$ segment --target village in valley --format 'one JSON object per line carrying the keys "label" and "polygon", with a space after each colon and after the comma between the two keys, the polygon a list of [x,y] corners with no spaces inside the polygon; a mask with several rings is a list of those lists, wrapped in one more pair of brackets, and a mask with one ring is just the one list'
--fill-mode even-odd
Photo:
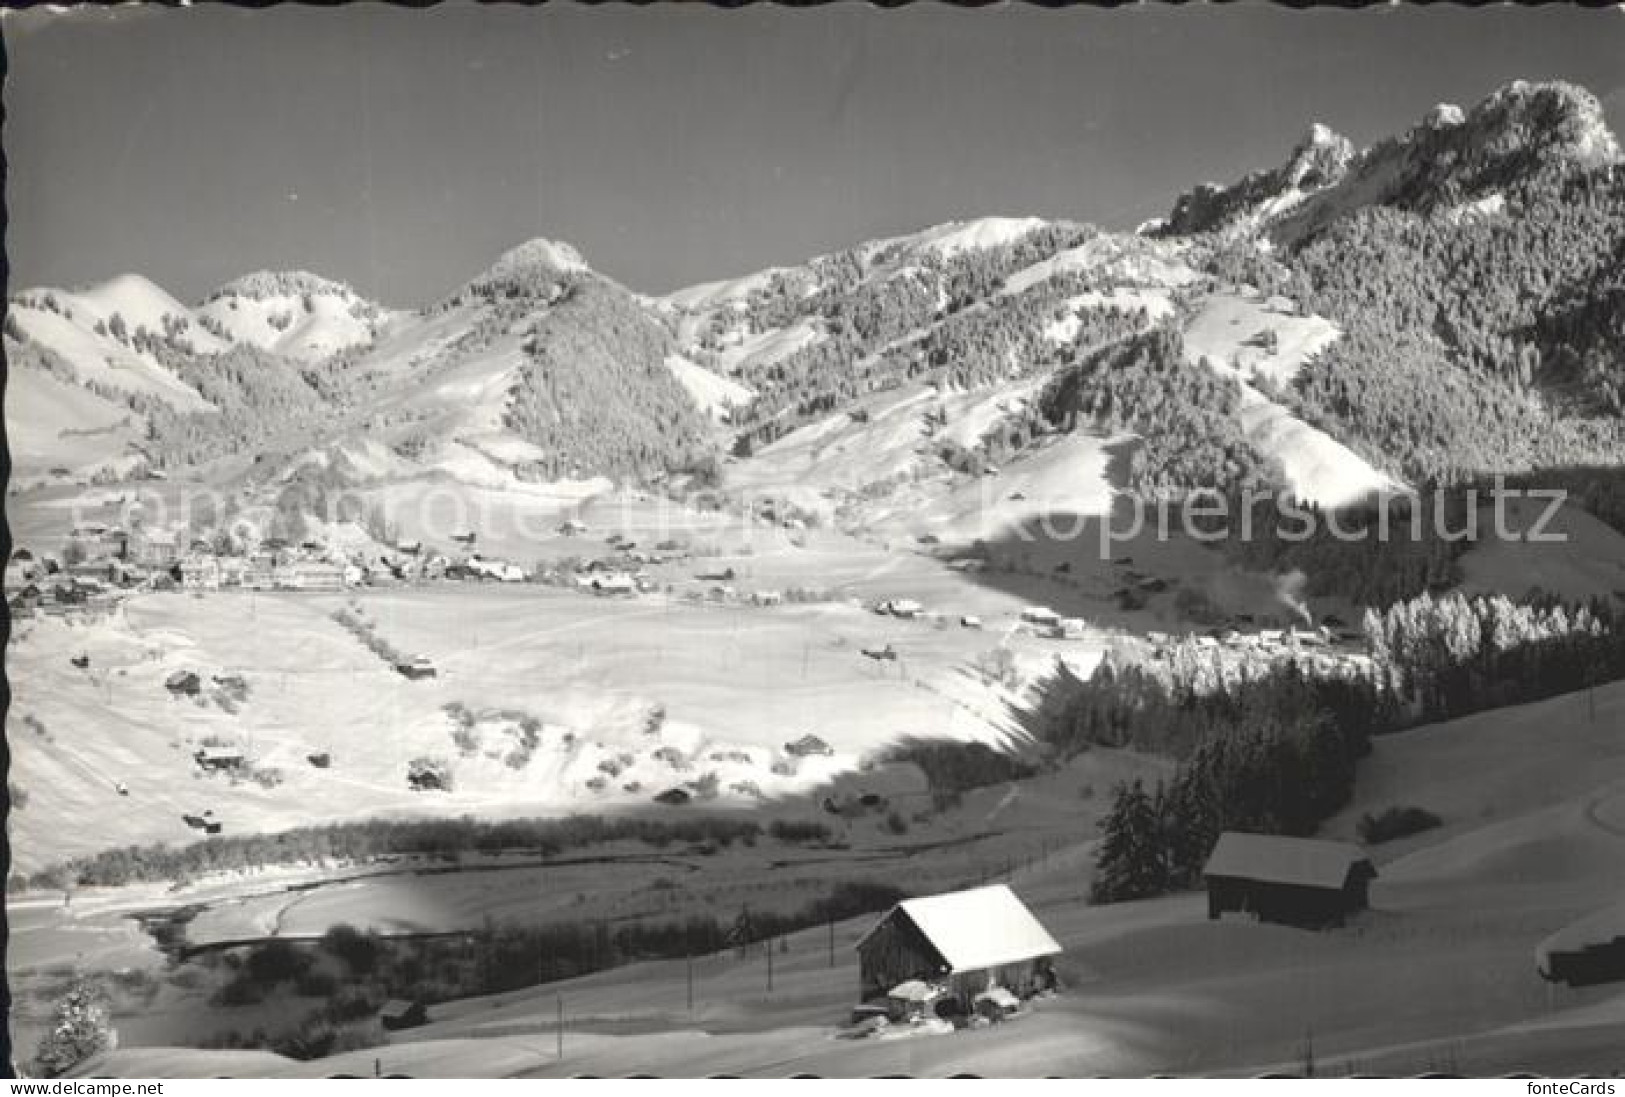
{"label": "village in valley", "polygon": [[[1271,586],[1218,624],[1168,628],[1180,582],[1165,583],[1127,618],[1111,589],[1092,602],[1051,565],[1001,591],[996,549],[945,554],[933,543],[875,547],[838,530],[789,529],[750,512],[689,514],[677,530],[640,523],[636,492],[562,511],[529,568],[481,550],[480,530],[375,541],[341,525],[300,541],[149,530],[115,516],[19,544],[6,571],[16,659],[48,659],[63,696],[118,704],[131,730],[108,751],[72,744],[58,708],[22,684],[23,751],[56,758],[72,803],[118,804],[116,831],[80,827],[81,882],[51,900],[61,876],[14,877],[13,918],[23,956],[73,924],[76,954],[131,972],[116,1012],[126,1069],[341,1073],[377,1062],[402,1073],[456,1071],[464,1045],[504,1049],[559,1027],[554,997],[565,999],[566,1057],[515,1055],[514,1070],[601,1074],[633,1054],[652,1071],[690,1070],[630,1033],[706,1029],[729,1046],[709,1072],[791,1053],[808,1072],[949,1072],[961,1053],[919,1052],[917,1037],[965,1035],[965,1071],[1019,1070],[1015,1048],[1100,1018],[1166,949],[1210,965],[1258,932],[1279,943],[1278,974],[1315,996],[1341,938],[1381,965],[1416,966],[1423,942],[1442,931],[1424,828],[1396,862],[1372,820],[1434,795],[1377,780],[1314,839],[1227,833],[1201,855],[1202,905],[1177,897],[1091,906],[1092,827],[1118,812],[1123,783],[1164,783],[1171,767],[1130,743],[998,764],[994,753],[961,762],[917,739],[889,748],[883,729],[947,724],[997,747],[1034,734],[1020,719],[1061,676],[1086,681],[1108,664],[1178,681],[1238,684],[1282,666],[1326,680],[1365,681],[1380,673],[1367,635]],[[633,937],[576,979],[505,982],[461,965],[497,917],[518,948],[548,947],[548,925],[602,925],[633,910],[634,923],[717,926],[641,961]],[[1606,912],[1530,935],[1543,920],[1512,905],[1492,948],[1517,957],[1485,1011],[1512,1018],[1548,979],[1593,1002],[1615,963],[1595,942]],[[1601,721],[1560,697],[1497,727],[1495,712],[1402,741],[1446,752],[1505,742],[1503,775],[1450,792],[1445,835],[1477,843],[1476,819],[1519,809],[1479,798],[1529,765],[1518,728],[1548,722],[1601,747],[1625,697],[1605,686]],[[298,829],[307,818],[429,820],[451,809],[514,828],[510,838],[456,837],[438,853],[344,853]],[[343,975],[352,933],[386,954],[413,948],[465,990],[425,993],[390,975],[331,1022],[300,985]],[[1316,1056],[1346,1055],[1344,1071],[1447,1068],[1465,1053],[1512,1068],[1540,1039],[1442,1044],[1425,1053],[1354,1051],[1325,1029]],[[98,853],[118,842],[230,841],[290,827],[287,854],[221,847],[196,865],[117,863]],[[654,813],[646,837],[556,838],[532,817],[562,801],[570,812]],[[1075,1069],[1145,1070],[1174,1048],[1148,1016],[1147,1043],[1076,1044]],[[1251,1069],[1302,1071],[1302,1038],[1284,1018],[1273,1031],[1261,1016]],[[298,1035],[316,1025],[381,1034],[307,1059]],[[737,686],[740,669],[809,700],[779,712]],[[282,948],[296,941],[289,976],[256,975],[229,962]],[[162,1051],[214,1001],[196,1052]],[[638,685],[630,703],[604,708],[593,680]],[[13,821],[14,835],[49,821],[31,795]],[[1235,1062],[1217,1031],[1193,1064]],[[1601,794],[1589,809],[1609,828],[1622,801]],[[1096,565],[1105,582],[1123,585],[1131,558]],[[620,661],[629,628],[644,631],[640,655]],[[257,1024],[284,1050],[251,1052]],[[564,687],[539,708],[528,681]],[[1415,776],[1442,781],[1451,764],[1436,762]],[[21,987],[56,985],[47,965]],[[819,1050],[826,1039],[876,1052]],[[1536,781],[1521,796],[1546,805]]]}

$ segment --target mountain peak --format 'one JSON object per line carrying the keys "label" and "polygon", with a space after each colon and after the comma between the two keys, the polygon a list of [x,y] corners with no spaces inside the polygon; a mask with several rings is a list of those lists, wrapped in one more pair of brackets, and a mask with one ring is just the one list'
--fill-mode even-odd
{"label": "mountain peak", "polygon": [[1243,229],[1261,224],[1302,201],[1304,197],[1340,182],[1357,154],[1351,142],[1324,124],[1314,123],[1279,167],[1251,173],[1231,187],[1206,183],[1179,197],[1166,220],[1152,229],[1160,235],[1183,235],[1226,229]]}
{"label": "mountain peak", "polygon": [[470,297],[493,300],[499,297],[556,299],[567,276],[591,273],[591,269],[579,251],[568,243],[537,237],[504,251],[492,265],[472,278],[448,299],[448,303],[466,302]]}
{"label": "mountain peak", "polygon": [[1518,80],[1501,88],[1477,105],[1463,122],[1466,128],[1476,131],[1478,142],[1488,155],[1504,155],[1522,148],[1560,157],[1580,167],[1594,167],[1620,161],[1622,150],[1608,125],[1600,102],[1587,90],[1574,84],[1558,81],[1535,83]]}
{"label": "mountain peak", "polygon": [[1287,185],[1301,189],[1317,189],[1341,179],[1356,153],[1353,143],[1324,124],[1315,122],[1296,147],[1283,172],[1282,179]]}

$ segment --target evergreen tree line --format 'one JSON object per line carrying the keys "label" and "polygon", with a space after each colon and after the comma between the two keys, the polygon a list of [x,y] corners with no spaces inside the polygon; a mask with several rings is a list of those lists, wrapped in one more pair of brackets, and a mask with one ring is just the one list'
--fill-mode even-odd
{"label": "evergreen tree line", "polygon": [[[218,1005],[253,1005],[285,987],[300,996],[323,999],[323,1005],[283,1031],[232,1032],[209,1041],[210,1046],[265,1047],[296,1059],[314,1059],[379,1041],[369,1027],[383,1002],[394,999],[434,1004],[476,996],[498,994],[570,979],[634,962],[708,956],[732,948],[746,956],[756,949],[783,948],[782,937],[798,931],[888,909],[909,894],[889,884],[857,879],[835,883],[829,893],[787,912],[741,910],[731,919],[699,914],[681,920],[569,921],[537,925],[487,924],[466,933],[421,937],[390,937],[340,924],[310,943],[275,939],[227,954],[205,954],[204,963],[231,973],[213,996]],[[78,1055],[84,1042],[81,1037],[69,1050]]]}
{"label": "evergreen tree line", "polygon": [[432,820],[371,820],[302,827],[274,834],[224,834],[182,846],[155,844],[102,851],[11,880],[11,888],[60,888],[66,886],[115,886],[144,881],[185,881],[205,874],[278,865],[336,862],[357,863],[384,857],[413,855],[453,860],[462,855],[522,851],[546,857],[614,842],[638,843],[658,849],[674,844],[726,847],[736,841],[751,845],[760,838],[763,829],[754,821],[717,816],[698,816],[672,820],[581,815],[564,818],[478,821],[471,818]]}
{"label": "evergreen tree line", "polygon": [[894,388],[918,378],[951,388],[967,389],[1045,370],[1073,359],[1079,349],[1126,335],[1150,323],[1143,309],[1102,307],[1079,310],[1077,331],[1070,340],[1053,338],[1045,329],[1068,312],[1068,297],[1111,288],[1103,274],[1063,270],[1014,294],[1002,292],[1010,275],[1096,236],[1096,230],[1064,224],[1047,226],[1008,244],[943,257],[926,250],[905,253],[906,241],[879,250],[857,249],[790,271],[778,272],[736,308],[718,311],[702,344],[718,345],[722,333],[737,324],[749,331],[774,331],[801,322],[811,323],[823,337],[745,377],[757,394],[749,407],[735,411],[736,451],[744,454],[867,393]]}
{"label": "evergreen tree line", "polygon": [[1085,429],[1106,433],[1133,432],[1141,438],[1129,461],[1129,486],[1144,498],[1179,499],[1195,489],[1234,490],[1260,487],[1270,480],[1268,463],[1243,435],[1236,413],[1241,397],[1240,383],[1186,359],[1181,335],[1170,328],[1155,328],[1114,342],[1085,356],[1078,364],[1058,373],[1041,395],[1038,406],[1049,422],[1066,430]]}
{"label": "evergreen tree line", "polygon": [[1461,577],[1460,558],[1475,542],[1455,535],[1468,526],[1469,499],[1464,490],[1430,486],[1420,488],[1415,499],[1401,495],[1331,511],[1316,504],[1293,503],[1290,511],[1276,497],[1246,500],[1239,491],[1226,493],[1227,536],[1219,543],[1232,564],[1243,570],[1266,574],[1305,573],[1307,597],[1342,596],[1357,605],[1385,607],[1428,591],[1441,591],[1456,586]]}
{"label": "evergreen tree line", "polygon": [[1618,464],[1625,455],[1625,420],[1620,417],[1625,337],[1617,305],[1622,286],[1619,259],[1625,250],[1625,173],[1614,166],[1580,171],[1552,165],[1508,184],[1502,212],[1472,215],[1372,207],[1335,220],[1289,257],[1291,293],[1306,307],[1337,322],[1346,334],[1305,366],[1295,383],[1300,412],[1381,465],[1415,482],[1562,465]]}

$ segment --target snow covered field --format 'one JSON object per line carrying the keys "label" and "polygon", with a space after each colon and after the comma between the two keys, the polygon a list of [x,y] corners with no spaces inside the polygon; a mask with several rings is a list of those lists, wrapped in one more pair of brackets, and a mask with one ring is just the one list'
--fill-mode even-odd
{"label": "snow covered field", "polygon": [[[1054,1075],[1300,1071],[1310,1056],[1321,1074],[1448,1072],[1482,1075],[1520,1069],[1559,1074],[1619,1069],[1617,1032],[1625,1007],[1619,988],[1555,989],[1535,974],[1533,945],[1564,925],[1618,899],[1617,865],[1625,850],[1625,788],[1616,777],[1625,756],[1625,685],[1598,689],[1595,704],[1578,694],[1380,739],[1353,806],[1328,829],[1335,836],[1359,813],[1402,802],[1429,805],[1445,818],[1445,827],[1375,850],[1379,873],[1370,911],[1344,930],[1316,933],[1233,920],[1208,923],[1200,896],[1180,896],[1094,909],[1086,904],[1090,836],[1040,809],[1011,817],[1051,837],[1044,854],[1000,871],[1064,947],[1062,995],[995,1029],[901,1040],[836,1041],[831,1031],[856,998],[857,974],[850,947],[871,921],[859,918],[837,925],[834,966],[823,928],[790,936],[767,990],[762,956],[709,955],[694,962],[694,1008],[688,1009],[684,962],[642,963],[543,988],[437,1006],[427,1027],[397,1035],[390,1046],[309,1063],[253,1061],[253,1073],[370,1073],[374,1057],[388,1070],[433,1077],[471,1072],[534,1076],[735,1073],[765,1076],[915,1074]],[[232,1065],[211,1052],[133,1048],[101,1065],[106,1072],[230,1073]],[[565,1058],[555,1058],[555,1011],[562,996],[567,1018]],[[922,867],[938,860],[966,868],[962,854],[921,854]]]}

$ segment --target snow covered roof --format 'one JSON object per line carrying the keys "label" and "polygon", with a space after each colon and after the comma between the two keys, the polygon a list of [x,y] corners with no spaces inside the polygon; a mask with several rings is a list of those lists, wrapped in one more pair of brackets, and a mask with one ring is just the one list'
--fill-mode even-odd
{"label": "snow covered roof", "polygon": [[1367,854],[1357,846],[1346,843],[1229,831],[1221,835],[1204,869],[1206,876],[1237,877],[1270,882],[1328,888],[1342,888],[1351,870],[1362,863],[1370,868]]}
{"label": "snow covered roof", "polygon": [[915,924],[954,971],[976,970],[1061,953],[1061,947],[1006,885],[995,885],[900,902],[859,940],[858,946],[900,910]]}
{"label": "snow covered roof", "polygon": [[1586,916],[1568,925],[1541,941],[1536,949],[1537,964],[1543,972],[1550,970],[1550,957],[1555,953],[1581,952],[1589,948],[1605,946],[1618,939],[1625,939],[1625,900]]}

